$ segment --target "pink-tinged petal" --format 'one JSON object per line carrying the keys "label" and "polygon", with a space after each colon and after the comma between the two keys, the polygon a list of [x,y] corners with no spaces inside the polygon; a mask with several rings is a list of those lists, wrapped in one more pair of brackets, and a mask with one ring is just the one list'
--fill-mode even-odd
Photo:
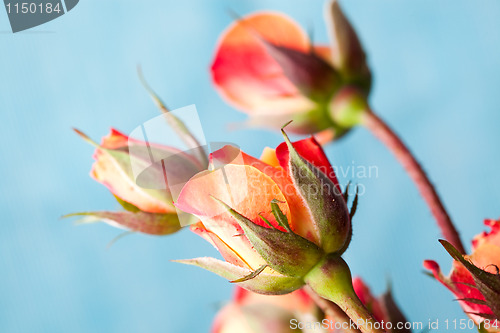
{"label": "pink-tinged petal", "polygon": [[[430,260],[426,260],[424,263],[424,267],[432,272],[435,278],[451,291],[458,300],[465,299],[475,299],[484,301],[484,297],[474,286],[476,285],[472,276],[463,265],[456,261],[453,262],[453,266],[449,277],[444,276],[440,269],[439,265],[434,261]],[[476,323],[480,323],[484,319],[471,313],[479,313],[492,314],[492,311],[487,306],[464,301],[459,301],[459,302],[463,309]]]}
{"label": "pink-tinged petal", "polygon": [[291,293],[284,295],[262,295],[244,289],[237,286],[234,295],[234,301],[237,305],[242,306],[253,304],[268,304],[276,306],[294,313],[300,312],[301,313],[310,313],[312,312],[317,308],[314,302],[307,293],[307,292],[302,289],[297,290]]}
{"label": "pink-tinged petal", "polygon": [[278,185],[266,174],[251,166],[230,164],[216,170],[202,172],[195,176],[184,186],[176,204],[178,208],[185,212],[195,215],[200,218],[206,228],[216,235],[254,270],[266,263],[251,246],[240,227],[224,206],[219,203],[215,198],[227,204],[239,213],[260,226],[267,226],[260,216],[263,216],[275,226],[279,226],[271,212],[271,201],[275,199],[281,202],[280,207],[285,214],[290,218],[290,209]]}
{"label": "pink-tinged petal", "polygon": [[[484,296],[475,288],[470,286],[476,285],[472,276],[465,268],[463,265],[455,261],[453,264],[453,268],[449,278],[449,280],[455,290],[450,289],[458,299],[465,299],[465,298],[481,300],[485,300]],[[488,306],[464,301],[459,301],[465,313],[475,313],[494,314]],[[480,323],[484,318],[469,314],[470,317],[476,321],[476,323]]]}
{"label": "pink-tinged petal", "polygon": [[[248,165],[253,167],[264,173],[273,179],[279,186],[283,179],[283,173],[281,167],[276,167],[265,161],[260,160],[245,153],[233,146],[227,145],[222,148],[214,152],[210,156],[210,163],[215,168],[219,168],[225,165],[231,164],[240,165]],[[269,158],[272,159],[272,152]]]}
{"label": "pink-tinged petal", "polygon": [[137,185],[134,179],[125,171],[117,160],[101,149],[96,149],[94,156],[95,162],[90,173],[91,177],[108,188],[108,190],[121,199],[137,207],[143,211],[153,213],[170,213],[176,211],[169,200],[169,194],[165,191],[163,198],[154,197],[146,190]]}
{"label": "pink-tinged petal", "polygon": [[102,147],[110,149],[114,149],[126,147],[128,146],[128,142],[129,140],[128,136],[113,128],[111,128],[110,133],[102,139],[101,144]]}
{"label": "pink-tinged petal", "polygon": [[240,287],[237,287],[234,294],[234,299],[235,303],[241,306],[258,303],[263,303],[275,305],[293,312],[300,312],[305,313],[311,311],[316,308],[313,301],[305,291],[301,289],[285,295],[273,296],[258,294],[244,289]]}
{"label": "pink-tinged petal", "polygon": [[240,287],[236,287],[234,291],[234,302],[239,305],[242,305],[252,294],[252,292]]}
{"label": "pink-tinged petal", "polygon": [[[485,243],[493,244],[500,247],[500,220],[486,219],[484,222],[485,225],[491,228],[491,232],[483,232],[475,237],[472,242],[472,244],[474,249],[480,246]],[[500,261],[500,257],[498,260]]]}
{"label": "pink-tinged petal", "polygon": [[477,248],[474,253],[469,257],[475,265],[481,269],[487,272],[494,274],[498,274],[500,267],[500,247],[492,244],[484,244]]}
{"label": "pink-tinged petal", "polygon": [[[338,181],[333,168],[325,154],[320,144],[312,137],[310,138],[301,140],[293,143],[293,146],[300,156],[309,162],[324,173],[337,187],[340,192],[340,189]],[[289,162],[289,151],[286,143],[281,143],[276,149],[276,155],[283,169],[287,170]]]}
{"label": "pink-tinged petal", "polygon": [[[250,269],[251,267],[247,263],[244,258],[240,257],[238,253],[237,253],[225,243],[221,240],[219,236],[206,228],[203,223],[199,222],[190,226],[191,231],[200,236],[206,240],[214,246],[220,253],[226,261],[233,264],[237,266],[244,267]],[[242,242],[246,243],[247,248],[252,246],[246,237],[240,237]]]}
{"label": "pink-tinged petal", "polygon": [[237,107],[248,113],[293,113],[310,109],[313,104],[306,98],[301,95],[298,90],[284,74],[280,66],[267,51],[263,40],[276,45],[289,48],[297,51],[308,52],[310,45],[307,36],[295,22],[281,14],[267,12],[250,15],[235,22],[224,32],[218,44],[214,61],[212,67],[212,74],[213,80],[220,92],[226,99]]}
{"label": "pink-tinged petal", "polygon": [[439,264],[436,261],[432,260],[425,260],[423,263],[424,268],[430,271],[438,281],[443,282],[442,279],[442,274],[440,270]]}
{"label": "pink-tinged petal", "polygon": [[[256,168],[267,175],[272,178],[286,198],[290,210],[289,223],[294,232],[319,245],[319,236],[317,231],[306,221],[311,221],[311,214],[287,173],[280,165],[276,167],[262,161],[244,153],[237,148],[230,146],[226,146],[221,149],[211,154],[211,164],[219,166],[227,164],[249,165]],[[264,158],[275,165],[277,159],[279,164],[279,159],[275,154],[274,158],[270,150],[266,153],[270,155]]]}
{"label": "pink-tinged petal", "polygon": [[[500,226],[500,222],[493,220],[485,220],[485,224],[491,228],[491,232],[484,232],[476,236],[473,241],[473,251],[471,255],[466,255],[462,257],[455,257],[451,271],[448,277],[444,277],[436,263],[432,261],[427,261],[423,264],[427,269],[431,270],[436,278],[448,288],[455,296],[459,300],[466,299],[460,302],[463,309],[478,325],[484,318],[476,314],[494,315],[494,311],[487,305],[469,301],[470,300],[487,301],[487,304],[493,306],[491,297],[486,299],[481,284],[476,284],[476,279],[481,280],[481,273],[470,269],[474,266],[479,269],[493,274],[497,273],[500,266],[500,238],[499,234]],[[453,256],[454,251],[450,252],[449,243],[442,241],[447,251]],[[471,263],[470,267],[466,267],[467,262]],[[476,274],[474,278],[473,273]]]}

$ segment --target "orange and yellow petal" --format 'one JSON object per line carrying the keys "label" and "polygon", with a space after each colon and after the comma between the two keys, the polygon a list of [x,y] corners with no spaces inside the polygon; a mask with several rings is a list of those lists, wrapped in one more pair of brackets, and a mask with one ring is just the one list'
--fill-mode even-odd
{"label": "orange and yellow petal", "polygon": [[217,170],[201,172],[191,179],[184,187],[176,204],[179,209],[199,217],[206,229],[216,235],[254,270],[266,263],[251,246],[238,224],[222,204],[218,200],[222,201],[239,213],[260,226],[268,227],[261,217],[265,218],[276,227],[277,223],[271,212],[271,201],[275,199],[281,202],[280,207],[285,214],[290,218],[290,210],[283,194],[277,184],[268,176],[254,167],[246,165],[239,165],[229,164]]}

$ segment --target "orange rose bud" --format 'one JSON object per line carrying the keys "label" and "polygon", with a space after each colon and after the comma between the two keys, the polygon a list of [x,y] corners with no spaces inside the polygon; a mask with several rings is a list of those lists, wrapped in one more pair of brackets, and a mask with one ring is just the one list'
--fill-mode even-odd
{"label": "orange rose bud", "polygon": [[455,259],[450,273],[447,277],[443,275],[438,264],[431,260],[424,261],[424,267],[431,271],[436,279],[446,286],[456,297],[465,312],[479,325],[482,323],[484,330],[497,332],[500,328],[500,277],[499,273],[500,261],[500,220],[485,220],[485,224],[491,228],[491,232],[485,232],[475,237],[472,243],[472,254],[468,255],[462,255],[449,243],[445,241],[440,241],[451,256]]}
{"label": "orange rose bud", "polygon": [[[184,263],[200,266],[239,284],[246,289],[265,294],[284,294],[301,287],[304,283],[303,277],[328,253],[336,252],[338,256],[347,247],[350,231],[349,213],[339,188],[333,169],[318,143],[312,138],[292,143],[284,143],[274,151],[266,149],[262,161],[240,152],[233,147],[227,146],[211,155],[211,163],[224,166],[200,173],[191,179],[183,188],[176,205],[180,209],[199,218],[201,222],[193,226],[192,230],[213,244],[223,256],[226,263],[209,257],[180,261]],[[312,201],[313,193],[306,189],[308,184],[312,191],[319,191],[316,196],[317,204]]]}
{"label": "orange rose bud", "polygon": [[336,118],[332,117],[335,97],[343,87],[354,86],[366,98],[370,89],[371,76],[366,62],[366,58],[356,33],[342,12],[337,2],[333,0],[326,10],[326,19],[330,24],[332,46],[313,45],[304,31],[296,22],[282,14],[270,12],[261,12],[240,18],[223,33],[217,46],[211,70],[213,82],[223,97],[234,106],[249,115],[249,126],[280,128],[283,123],[293,119],[288,131],[299,134],[312,134],[321,133],[322,138],[337,139],[358,123],[338,123]]}
{"label": "orange rose bud", "polygon": [[[108,188],[125,210],[121,212],[85,212],[66,215],[66,217],[77,216],[83,216],[85,221],[97,221],[101,220],[113,226],[133,231],[156,235],[166,235],[178,231],[180,227],[177,210],[173,204],[173,199],[169,189],[164,169],[181,171],[174,174],[168,179],[175,178],[186,179],[204,169],[200,162],[193,156],[171,147],[141,141],[130,138],[116,130],[112,129],[110,134],[102,139],[100,146],[79,130],[74,130],[84,139],[96,147],[94,155],[95,162],[91,171],[91,175],[94,179]],[[136,174],[137,165],[141,168],[142,173]]]}

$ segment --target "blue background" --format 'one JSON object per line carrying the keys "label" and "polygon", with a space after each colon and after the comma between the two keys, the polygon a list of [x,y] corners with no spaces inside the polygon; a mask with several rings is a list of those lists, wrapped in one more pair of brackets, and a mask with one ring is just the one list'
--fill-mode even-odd
{"label": "blue background", "polygon": [[[93,149],[70,131],[74,125],[97,139],[106,134],[111,126],[127,132],[158,114],[136,76],[136,65],[141,64],[148,80],[173,109],[196,103],[208,141],[234,141],[250,154],[259,155],[262,147],[277,145],[282,138],[277,133],[257,130],[228,131],[228,125],[246,118],[225,104],[211,86],[208,70],[217,36],[232,21],[228,8],[242,15],[262,8],[284,11],[306,27],[314,27],[316,41],[327,42],[322,13],[323,1],[204,1],[99,1],[83,0],[71,12],[51,22],[23,33],[11,34],[5,11],[0,10],[0,121],[1,137],[0,322],[0,332],[208,332],[214,312],[231,296],[231,286],[226,281],[200,269],[169,262],[173,259],[218,254],[209,245],[187,230],[169,237],[127,236],[108,250],[106,244],[121,232],[104,224],[76,227],[69,221],[58,218],[68,212],[119,208],[107,190],[88,177]],[[341,2],[363,40],[375,78],[371,101],[374,109],[400,133],[428,170],[468,245],[472,236],[483,230],[482,219],[500,217],[498,155],[500,113],[498,103],[500,80],[500,2],[492,0],[475,1],[455,0],[353,0]],[[451,261],[437,242],[439,233],[429,212],[412,183],[390,153],[362,127],[326,150],[332,162],[339,166],[378,166],[378,176],[360,181],[367,187],[354,222],[355,234],[346,257],[356,275],[364,276],[376,294],[382,292],[390,278],[397,300],[411,321],[465,318],[449,291],[423,274],[422,260],[436,258],[447,272]]]}

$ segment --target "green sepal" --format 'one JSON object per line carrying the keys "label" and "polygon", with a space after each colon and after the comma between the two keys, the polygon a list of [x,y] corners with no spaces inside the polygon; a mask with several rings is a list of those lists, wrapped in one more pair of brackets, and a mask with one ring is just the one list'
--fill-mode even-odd
{"label": "green sepal", "polygon": [[335,67],[341,73],[344,80],[348,83],[358,86],[368,93],[371,86],[371,74],[366,60],[366,56],[357,34],[347,18],[342,11],[337,0],[331,0],[325,13],[327,25],[328,25],[331,39],[331,43],[336,52],[332,53],[332,61]]}
{"label": "green sepal", "polygon": [[351,227],[348,208],[341,192],[335,184],[320,170],[299,155],[293,146],[283,128],[282,132],[289,150],[289,169],[291,177],[296,187],[311,213],[315,226],[319,232],[320,246],[326,253],[330,253],[337,252],[345,248],[348,240]]}
{"label": "green sepal", "polygon": [[[279,275],[275,273],[267,273],[264,269],[261,273],[249,279],[242,282],[237,282],[238,285],[246,289],[257,293],[269,295],[279,295],[286,294],[301,288],[304,284],[303,280],[301,279]],[[174,260],[174,262],[197,266],[212,272],[228,280],[233,281],[244,278],[250,274],[252,274],[252,270],[238,266],[210,257],[181,260]]]}
{"label": "green sepal", "polygon": [[444,240],[440,240],[440,242],[447,251],[453,258],[461,263],[471,274],[476,285],[475,287],[484,297],[487,305],[494,314],[493,318],[489,315],[483,314],[477,314],[483,317],[489,319],[496,319],[500,320],[500,274],[493,274],[479,268],[468,260],[450,243]]}
{"label": "green sepal", "polygon": [[455,301],[465,302],[470,303],[481,305],[486,305],[487,307],[488,303],[484,300],[473,298],[462,298],[460,299],[456,299]]}
{"label": "green sepal", "polygon": [[278,204],[278,201],[274,199],[271,202],[272,213],[279,225],[284,228],[287,232],[292,233],[288,220],[286,216],[281,210]]}
{"label": "green sepal", "polygon": [[246,236],[255,249],[263,258],[272,269],[284,275],[294,277],[301,278],[320,260],[324,253],[318,246],[306,239],[292,232],[284,232],[274,228],[267,228],[256,224],[237,212],[226,204],[218,199],[214,198],[225,207],[243,229]]}
{"label": "green sepal", "polygon": [[230,281],[228,282],[235,283],[239,283],[247,281],[252,279],[256,277],[261,273],[263,272],[266,267],[269,267],[266,265],[262,265],[262,266],[258,268],[258,269],[243,277],[235,280]]}
{"label": "green sepal", "polygon": [[83,212],[68,214],[62,217],[64,218],[73,217],[83,217],[83,223],[89,223],[102,221],[115,227],[121,227],[133,231],[153,235],[166,235],[174,233],[180,230],[181,228],[178,217],[176,213],[164,214],[158,214],[142,212],[143,211],[135,212],[126,211],[120,212],[97,211],[95,212]]}
{"label": "green sepal", "polygon": [[347,204],[348,201],[349,195],[349,189],[351,184],[351,180],[350,182],[349,180],[344,191],[343,196],[344,200]]}
{"label": "green sepal", "polygon": [[263,39],[261,39],[268,53],[279,65],[283,71],[283,73],[297,88],[301,93],[310,99],[318,103],[327,103],[343,83],[339,74],[334,68],[319,56],[313,52],[306,53],[274,44]]}

